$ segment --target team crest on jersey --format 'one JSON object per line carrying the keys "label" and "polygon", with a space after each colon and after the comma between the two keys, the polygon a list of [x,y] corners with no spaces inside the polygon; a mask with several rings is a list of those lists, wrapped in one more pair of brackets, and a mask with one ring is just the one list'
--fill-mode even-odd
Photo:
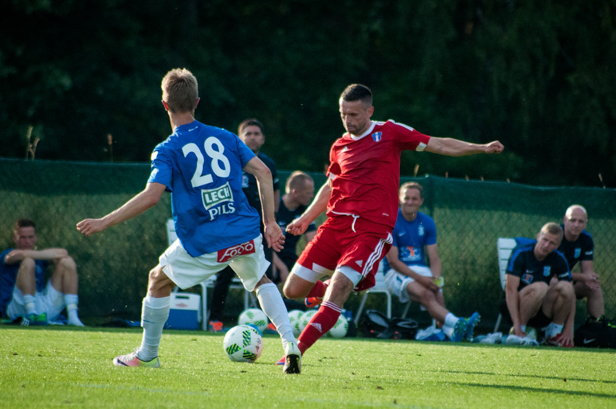
{"label": "team crest on jersey", "polygon": [[371,135],[374,141],[377,142],[381,141],[382,137],[382,132],[376,132]]}
{"label": "team crest on jersey", "polygon": [[544,276],[546,277],[550,276],[551,271],[551,267],[549,266],[544,266],[543,273]]}
{"label": "team crest on jersey", "polygon": [[574,258],[576,258],[580,257],[581,252],[581,248],[575,248],[574,253]]}
{"label": "team crest on jersey", "polygon": [[420,224],[418,228],[418,234],[419,236],[423,236],[425,232],[424,229],[423,225]]}
{"label": "team crest on jersey", "polygon": [[249,187],[249,176],[244,173],[242,177],[242,189],[244,189]]}

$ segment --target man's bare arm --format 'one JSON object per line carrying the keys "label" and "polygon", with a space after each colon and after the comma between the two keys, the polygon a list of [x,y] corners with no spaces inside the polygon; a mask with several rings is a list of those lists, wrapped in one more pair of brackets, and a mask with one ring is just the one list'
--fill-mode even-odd
{"label": "man's bare arm", "polygon": [[429,152],[447,156],[465,156],[483,153],[488,154],[500,153],[504,150],[504,146],[498,141],[494,141],[487,144],[475,144],[451,138],[445,138],[431,137],[425,149],[425,150]]}
{"label": "man's bare arm", "polygon": [[147,184],[146,188],[140,193],[135,196],[121,207],[112,212],[100,219],[85,219],[77,224],[77,230],[88,236],[106,229],[107,228],[133,218],[143,213],[158,203],[162,195],[166,188],[164,184],[153,182]]}
{"label": "man's bare arm", "polygon": [[300,217],[296,219],[287,226],[286,231],[294,235],[298,236],[304,233],[310,224],[321,214],[327,209],[327,204],[331,195],[331,181],[329,178],[324,185],[320,189],[312,203]]}
{"label": "man's bare arm", "polygon": [[36,260],[53,260],[68,257],[68,252],[66,249],[58,248],[48,248],[50,249],[38,250],[14,250],[8,253],[5,257],[5,263],[9,265],[15,264],[21,262],[26,258],[30,258]]}
{"label": "man's bare arm", "polygon": [[389,263],[392,268],[399,273],[403,275],[411,278],[425,287],[429,290],[435,292],[440,290],[440,287],[429,277],[422,276],[418,274],[403,262],[399,258],[399,250],[397,246],[392,246],[386,256]]}

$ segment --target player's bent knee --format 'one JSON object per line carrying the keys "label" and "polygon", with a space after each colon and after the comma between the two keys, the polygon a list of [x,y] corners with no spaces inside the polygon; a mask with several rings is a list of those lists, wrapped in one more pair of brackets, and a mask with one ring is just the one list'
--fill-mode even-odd
{"label": "player's bent knee", "polygon": [[72,271],[76,271],[76,264],[73,258],[69,256],[60,259],[58,263],[58,266],[60,266],[64,268]]}
{"label": "player's bent knee", "polygon": [[30,270],[34,271],[34,270],[36,266],[35,260],[31,258],[24,258],[21,262],[20,266],[19,271]]}

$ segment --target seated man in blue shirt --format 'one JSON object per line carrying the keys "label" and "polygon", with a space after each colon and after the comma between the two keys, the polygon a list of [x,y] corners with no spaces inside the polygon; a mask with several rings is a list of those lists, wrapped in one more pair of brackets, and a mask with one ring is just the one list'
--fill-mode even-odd
{"label": "seated man in blue shirt", "polygon": [[[558,249],[565,257],[569,265],[572,275],[576,297],[578,299],[587,298],[587,311],[590,317],[597,319],[604,315],[604,303],[599,275],[595,273],[593,265],[594,251],[594,244],[591,234],[585,230],[588,220],[586,209],[579,205],[572,205],[566,211],[564,218],[564,222],[561,226],[564,231],[563,239]],[[581,272],[573,272],[574,267],[579,261]]]}
{"label": "seated man in blue shirt", "polygon": [[[556,346],[573,347],[573,332],[575,312],[575,296],[568,264],[563,254],[557,250],[563,237],[563,232],[560,226],[554,223],[546,223],[537,236],[537,241],[518,245],[513,249],[507,266],[505,291],[507,311],[500,310],[503,314],[509,313],[513,323],[512,334],[522,338],[527,336],[527,325],[540,328],[545,327],[547,344]],[[553,285],[549,285],[553,277],[559,280]]]}
{"label": "seated man in blue shirt", "polygon": [[[423,202],[423,187],[415,182],[409,182],[402,185],[399,192],[400,207],[393,233],[393,244],[384,263],[385,281],[390,292],[395,295],[403,302],[410,300],[421,303],[427,310],[432,317],[442,325],[443,331],[452,341],[459,342],[464,338],[471,339],[474,328],[480,317],[476,312],[468,319],[457,317],[446,309],[441,288],[438,283],[441,278],[441,263],[437,248],[435,223],[431,217],[418,211]],[[425,264],[424,247],[430,261],[430,268]]]}
{"label": "seated man in blue shirt", "polygon": [[[37,237],[34,222],[27,219],[20,219],[14,225],[14,235],[15,249],[8,249],[0,254],[0,314],[12,320],[22,317],[21,325],[46,325],[50,322],[55,322],[62,311],[66,308],[68,313],[68,325],[83,326],[78,316],[78,278],[75,261],[68,255],[67,250],[60,248],[51,248],[40,250],[36,250]],[[45,286],[45,271],[51,261],[55,264],[55,270]]]}

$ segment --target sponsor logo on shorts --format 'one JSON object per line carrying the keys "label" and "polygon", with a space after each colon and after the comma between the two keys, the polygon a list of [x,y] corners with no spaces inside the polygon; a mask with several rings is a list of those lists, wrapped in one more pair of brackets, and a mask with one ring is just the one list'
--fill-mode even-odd
{"label": "sponsor logo on shorts", "polygon": [[227,262],[239,256],[249,254],[255,253],[255,247],[254,240],[225,249],[219,250],[217,254],[217,261],[220,263]]}

